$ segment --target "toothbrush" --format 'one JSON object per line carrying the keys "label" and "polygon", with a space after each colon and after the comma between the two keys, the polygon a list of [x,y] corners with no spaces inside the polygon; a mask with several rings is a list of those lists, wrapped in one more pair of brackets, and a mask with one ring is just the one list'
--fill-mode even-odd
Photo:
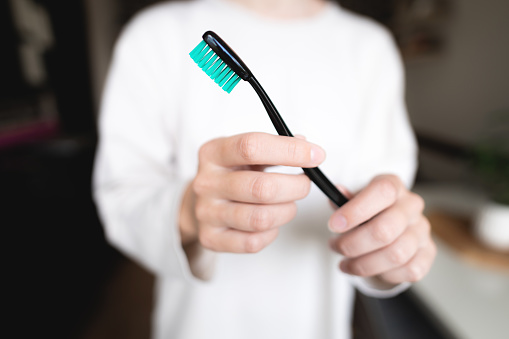
{"label": "toothbrush", "polygon": [[[254,76],[245,64],[229,46],[215,33],[211,31],[207,31],[202,36],[203,40],[189,53],[191,57],[204,72],[229,94],[242,78],[242,80],[249,82],[260,98],[274,126],[279,135],[293,137],[290,131],[267,94]],[[303,168],[304,173],[320,188],[325,195],[339,207],[348,201],[321,171],[318,167],[313,168]]]}

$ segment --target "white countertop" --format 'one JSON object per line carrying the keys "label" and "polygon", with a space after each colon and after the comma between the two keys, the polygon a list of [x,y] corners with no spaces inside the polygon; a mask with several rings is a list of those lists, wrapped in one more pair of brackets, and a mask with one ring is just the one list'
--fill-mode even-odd
{"label": "white countertop", "polygon": [[[446,244],[437,239],[438,251],[437,258],[429,274],[421,281],[415,284],[412,289],[422,301],[447,328],[454,335],[460,339],[509,339],[509,271],[505,271],[482,267],[465,261]],[[420,186],[413,190],[422,195],[426,201],[428,210],[437,208],[454,213],[460,213],[466,216],[472,215],[483,200],[477,193],[465,188],[437,186]]]}

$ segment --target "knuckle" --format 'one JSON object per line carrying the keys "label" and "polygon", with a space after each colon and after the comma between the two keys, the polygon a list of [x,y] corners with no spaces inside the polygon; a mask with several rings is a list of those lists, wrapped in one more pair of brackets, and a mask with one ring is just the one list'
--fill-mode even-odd
{"label": "knuckle", "polygon": [[386,245],[390,243],[394,240],[394,232],[390,226],[389,228],[386,224],[382,223],[373,223],[371,231],[372,237],[377,243],[381,244]]}
{"label": "knuckle", "polygon": [[377,179],[376,178],[376,183],[378,187],[378,190],[382,196],[383,197],[392,201],[396,199],[397,193],[397,186],[394,180],[389,176],[384,176]]}
{"label": "knuckle", "polygon": [[264,247],[262,240],[257,234],[253,233],[248,235],[245,241],[244,248],[245,252],[248,253],[256,253],[262,250]]}
{"label": "knuckle", "polygon": [[422,222],[422,226],[426,235],[429,236],[431,235],[431,225],[429,220],[425,217],[423,217]]}
{"label": "knuckle", "polygon": [[438,252],[437,247],[435,243],[431,238],[430,241],[430,250],[432,261],[436,257],[437,253]]}
{"label": "knuckle", "polygon": [[206,156],[207,154],[207,149],[208,147],[206,143],[199,148],[198,155],[199,162],[201,163]]}
{"label": "knuckle", "polygon": [[251,192],[254,198],[259,201],[263,202],[267,202],[273,200],[277,192],[277,188],[275,182],[267,175],[261,174],[256,177],[253,181],[251,187]]}
{"label": "knuckle", "polygon": [[202,247],[203,247],[210,250],[216,250],[214,243],[213,238],[209,233],[210,232],[201,231],[199,232],[198,237],[200,243]]}
{"label": "knuckle", "polygon": [[258,148],[259,148],[257,139],[256,134],[248,133],[241,136],[238,141],[237,148],[240,156],[248,163],[253,162],[256,158]]}
{"label": "knuckle", "polygon": [[272,225],[272,217],[270,212],[268,209],[261,207],[257,207],[253,209],[249,218],[249,225],[253,230],[258,231],[264,231],[269,229]]}
{"label": "knuckle", "polygon": [[291,159],[300,159],[300,154],[299,149],[296,142],[295,141],[290,139],[287,145],[287,154],[290,160]]}
{"label": "knuckle", "polygon": [[392,246],[389,250],[388,256],[390,261],[398,266],[404,265],[409,259],[409,257],[408,250],[401,246]]}
{"label": "knuckle", "polygon": [[357,220],[360,218],[364,217],[368,211],[367,210],[368,206],[367,208],[366,204],[351,201],[353,202],[350,205],[348,214],[346,217],[347,220]]}
{"label": "knuckle", "polygon": [[204,143],[199,149],[198,154],[198,158],[200,163],[206,160],[208,156],[209,153],[210,155],[211,150],[214,146],[215,141],[214,140]]}
{"label": "knuckle", "polygon": [[302,184],[299,185],[299,188],[300,186],[302,190],[300,193],[299,197],[302,198],[306,197],[310,192],[311,188],[311,181],[307,176],[303,175],[302,176]]}
{"label": "knuckle", "polygon": [[208,180],[206,180],[203,176],[199,175],[197,175],[195,179],[193,181],[191,185],[192,191],[197,195],[201,195],[205,193],[208,190],[209,186]]}
{"label": "knuckle", "polygon": [[286,205],[287,219],[289,221],[293,219],[297,214],[297,205],[295,202],[291,202]]}
{"label": "knuckle", "polygon": [[354,263],[351,263],[350,269],[353,274],[359,276],[364,277],[368,276],[368,273],[365,267],[361,264],[357,262],[352,262]]}
{"label": "knuckle", "polygon": [[351,242],[344,238],[345,237],[341,237],[337,240],[336,244],[336,248],[339,253],[348,258],[354,257],[355,253],[352,247]]}
{"label": "knuckle", "polygon": [[424,211],[425,207],[425,200],[419,195],[415,193],[411,193],[411,197],[413,200],[416,207],[416,210],[420,212]]}
{"label": "knuckle", "polygon": [[208,219],[208,209],[205,203],[203,203],[199,201],[198,200],[195,204],[195,215],[197,220],[202,222]]}
{"label": "knuckle", "polygon": [[408,281],[411,282],[416,282],[423,278],[424,275],[424,271],[420,265],[416,264],[411,264],[413,265],[408,265],[407,269]]}

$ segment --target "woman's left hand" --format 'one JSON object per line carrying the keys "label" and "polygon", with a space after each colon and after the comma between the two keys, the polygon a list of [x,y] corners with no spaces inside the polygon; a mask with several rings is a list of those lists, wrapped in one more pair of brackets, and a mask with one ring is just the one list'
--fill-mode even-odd
{"label": "woman's left hand", "polygon": [[331,239],[330,244],[331,248],[345,257],[340,264],[340,268],[344,273],[365,277],[376,277],[384,282],[391,284],[398,284],[404,282],[414,282],[423,278],[429,270],[436,255],[436,246],[431,238],[429,220],[423,215],[424,201],[420,196],[408,190],[397,176],[391,175],[384,175],[376,177],[362,190],[354,196],[344,205],[335,211],[329,220],[329,228],[340,235]]}

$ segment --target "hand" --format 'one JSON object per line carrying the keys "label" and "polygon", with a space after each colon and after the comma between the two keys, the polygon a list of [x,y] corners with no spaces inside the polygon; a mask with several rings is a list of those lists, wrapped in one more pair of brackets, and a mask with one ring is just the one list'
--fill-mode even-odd
{"label": "hand", "polygon": [[350,201],[334,212],[329,221],[329,228],[334,232],[342,234],[330,241],[331,248],[346,257],[340,264],[340,268],[343,272],[354,275],[366,277],[376,277],[384,282],[391,284],[398,284],[404,282],[415,282],[424,277],[429,270],[436,254],[436,247],[430,235],[430,224],[423,214],[424,202],[420,196],[407,190],[401,181],[395,175],[384,175],[377,177],[366,187],[353,197]]}
{"label": "hand", "polygon": [[295,217],[296,213],[295,201],[304,198],[310,191],[310,181],[304,174],[294,175],[262,172],[266,166],[277,165],[300,167],[316,167],[325,159],[325,153],[321,148],[302,139],[259,133],[248,133],[229,137],[212,140],[201,147],[199,154],[199,166],[197,174],[185,193],[180,213],[180,227],[183,245],[197,241],[205,248],[219,252],[251,253],[259,251],[275,240],[278,234],[278,227],[287,223]]}

